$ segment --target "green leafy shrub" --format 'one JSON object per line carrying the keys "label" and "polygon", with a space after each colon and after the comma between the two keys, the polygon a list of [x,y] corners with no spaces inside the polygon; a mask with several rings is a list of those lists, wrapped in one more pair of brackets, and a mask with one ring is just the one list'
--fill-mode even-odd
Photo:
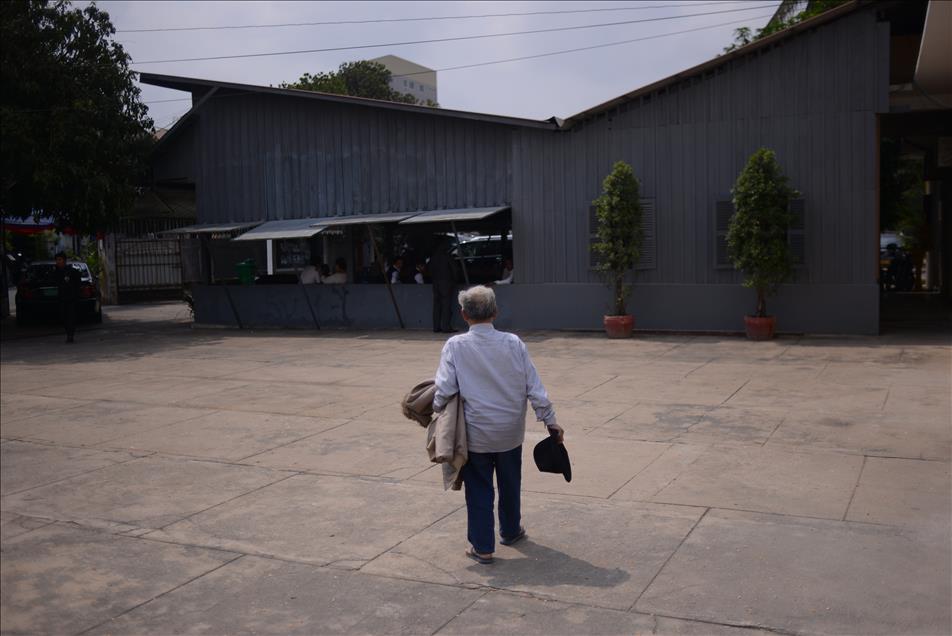
{"label": "green leafy shrub", "polygon": [[745,274],[744,286],[755,289],[757,294],[756,317],[766,317],[766,297],[775,292],[778,286],[790,278],[792,271],[792,261],[788,243],[787,234],[792,218],[788,202],[799,194],[787,185],[787,179],[783,174],[773,151],[762,147],[752,155],[737,180],[732,191],[735,212],[732,217],[727,237],[728,253],[734,267]]}
{"label": "green leafy shrub", "polygon": [[631,288],[624,283],[624,275],[638,263],[643,236],[641,226],[642,208],[640,200],[640,186],[629,164],[620,161],[615,163],[611,172],[603,182],[603,194],[594,200],[598,224],[598,241],[592,246],[599,258],[598,269],[606,275],[613,290],[614,315],[626,315],[626,300]]}

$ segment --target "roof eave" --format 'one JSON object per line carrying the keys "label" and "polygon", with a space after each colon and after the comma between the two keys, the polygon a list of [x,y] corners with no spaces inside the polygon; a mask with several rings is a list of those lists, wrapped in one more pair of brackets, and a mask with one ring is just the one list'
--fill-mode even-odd
{"label": "roof eave", "polygon": [[[192,91],[199,87],[211,87],[259,93],[378,108],[423,114],[474,120],[513,126],[536,128],[551,130],[555,129],[552,123],[545,121],[448,109],[380,100],[295,89],[268,87],[149,73],[140,73],[139,80],[143,83],[183,91]],[[162,139],[169,136],[171,130]]]}

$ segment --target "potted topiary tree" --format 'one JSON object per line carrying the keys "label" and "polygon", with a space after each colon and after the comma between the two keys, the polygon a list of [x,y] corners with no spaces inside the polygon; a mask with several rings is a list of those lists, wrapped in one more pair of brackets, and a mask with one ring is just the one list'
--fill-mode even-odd
{"label": "potted topiary tree", "polygon": [[792,271],[792,263],[787,238],[788,229],[792,219],[788,202],[799,194],[788,186],[773,151],[762,147],[752,155],[736,181],[732,193],[735,211],[731,219],[727,236],[728,254],[735,268],[745,273],[744,286],[755,289],[757,297],[756,314],[745,316],[745,327],[748,338],[752,340],[768,340],[774,337],[776,318],[766,314],[766,298],[788,279]]}
{"label": "potted topiary tree", "polygon": [[603,182],[603,194],[593,201],[596,210],[598,241],[592,246],[598,257],[598,269],[605,274],[613,293],[613,312],[602,319],[608,338],[621,338],[630,337],[634,324],[634,317],[626,311],[626,300],[631,287],[624,282],[625,274],[634,267],[638,260],[642,241],[642,231],[641,224],[642,210],[639,193],[639,183],[628,163],[618,161]]}

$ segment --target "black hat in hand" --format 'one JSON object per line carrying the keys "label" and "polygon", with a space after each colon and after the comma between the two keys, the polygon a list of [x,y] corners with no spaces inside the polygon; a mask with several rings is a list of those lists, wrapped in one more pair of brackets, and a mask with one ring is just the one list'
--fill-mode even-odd
{"label": "black hat in hand", "polygon": [[572,472],[569,457],[564,444],[557,442],[557,433],[547,437],[534,446],[533,456],[538,469],[542,472],[548,472],[552,473],[563,474],[566,482],[570,482],[572,478]]}

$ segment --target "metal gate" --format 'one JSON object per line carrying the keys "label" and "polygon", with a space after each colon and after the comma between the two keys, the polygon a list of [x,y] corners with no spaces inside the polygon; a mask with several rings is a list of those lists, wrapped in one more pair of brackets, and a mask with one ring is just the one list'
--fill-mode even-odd
{"label": "metal gate", "polygon": [[139,239],[119,238],[116,243],[116,266],[118,290],[120,294],[132,292],[166,292],[181,289],[183,284],[182,257],[181,241],[177,238],[147,238]]}

